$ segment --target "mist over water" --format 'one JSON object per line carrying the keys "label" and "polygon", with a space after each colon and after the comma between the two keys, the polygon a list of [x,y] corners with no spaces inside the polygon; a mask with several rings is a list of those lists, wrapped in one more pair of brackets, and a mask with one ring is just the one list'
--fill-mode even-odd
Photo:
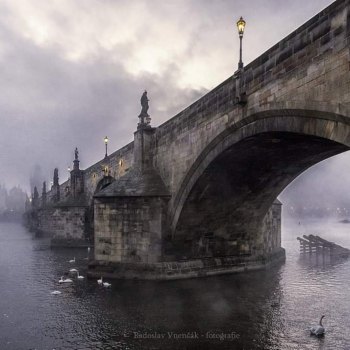
{"label": "mist over water", "polygon": [[[71,249],[51,250],[46,239],[35,238],[19,224],[0,223],[0,343],[3,350],[52,349],[238,349],[346,349],[350,346],[347,334],[347,328],[350,315],[350,284],[349,280],[350,260],[343,260],[334,264],[316,265],[309,261],[299,260],[299,244],[295,238],[304,234],[317,234],[350,248],[350,225],[339,223],[335,220],[296,221],[290,219],[283,221],[282,243],[287,253],[286,264],[269,270],[199,279],[166,282],[128,281],[112,281],[112,288],[108,289],[98,286],[96,280],[77,280],[74,276],[72,284],[60,285],[57,280],[74,266],[85,276],[87,251]],[[324,321],[326,336],[320,340],[310,336],[308,329],[312,324],[317,324],[322,313],[326,315]],[[76,256],[77,263],[73,265],[67,261]],[[63,291],[61,295],[50,295],[55,290]]]}

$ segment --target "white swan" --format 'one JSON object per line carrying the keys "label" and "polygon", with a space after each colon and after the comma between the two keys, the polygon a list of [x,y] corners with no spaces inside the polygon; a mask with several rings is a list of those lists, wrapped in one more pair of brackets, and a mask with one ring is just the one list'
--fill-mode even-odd
{"label": "white swan", "polygon": [[60,280],[57,282],[62,283],[72,283],[73,281],[71,279],[67,278],[68,279],[63,279],[63,276],[61,276]]}
{"label": "white swan", "polygon": [[103,282],[103,279],[101,275],[101,278],[97,280],[97,282],[100,286]]}
{"label": "white swan", "polygon": [[103,282],[103,286],[106,287],[111,287],[111,284],[107,282]]}
{"label": "white swan", "polygon": [[71,273],[76,273],[79,271],[77,269],[73,268],[68,271]]}
{"label": "white swan", "polygon": [[50,293],[53,295],[57,295],[61,294],[61,292],[57,290],[54,291]]}
{"label": "white swan", "polygon": [[69,260],[69,263],[75,263],[75,257],[71,260]]}
{"label": "white swan", "polygon": [[84,276],[80,275],[78,270],[77,272],[77,278],[80,279],[84,279]]}
{"label": "white swan", "polygon": [[325,316],[326,315],[322,315],[319,322],[319,325],[311,327],[310,329],[310,333],[313,335],[320,336],[324,335],[325,331],[324,326],[323,328],[322,320]]}

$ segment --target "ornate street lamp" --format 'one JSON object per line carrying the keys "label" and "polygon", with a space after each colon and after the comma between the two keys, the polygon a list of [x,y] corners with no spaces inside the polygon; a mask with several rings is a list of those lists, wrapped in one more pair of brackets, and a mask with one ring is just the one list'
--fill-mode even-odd
{"label": "ornate street lamp", "polygon": [[236,24],[238,29],[238,32],[240,40],[240,56],[238,65],[238,69],[242,69],[243,68],[242,55],[242,40],[246,23],[242,17],[240,17]]}
{"label": "ornate street lamp", "polygon": [[105,147],[105,157],[107,157],[107,153],[108,141],[109,141],[107,136],[106,135],[104,139]]}

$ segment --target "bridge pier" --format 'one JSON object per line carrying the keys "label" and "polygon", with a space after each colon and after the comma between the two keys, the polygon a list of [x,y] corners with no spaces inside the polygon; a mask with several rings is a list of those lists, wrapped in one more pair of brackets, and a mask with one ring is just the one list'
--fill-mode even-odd
{"label": "bridge pier", "polygon": [[[193,226],[188,225],[181,229],[182,233],[176,232],[176,236],[172,235],[169,224],[169,203],[171,195],[153,164],[154,145],[153,138],[156,131],[147,124],[139,124],[138,129],[134,134],[134,165],[126,174],[94,195],[94,219],[95,249],[94,260],[89,265],[89,275],[96,277],[101,275],[111,278],[170,279],[188,278],[237,272],[263,268],[284,259],[285,255],[281,245],[281,203],[276,201],[264,217],[259,228],[253,238],[248,235],[238,236],[233,232],[230,237],[221,237],[216,233],[200,234],[201,230],[209,229],[203,218]],[[187,223],[198,216],[195,212],[185,212]]]}
{"label": "bridge pier", "polygon": [[[240,246],[241,252],[234,255],[225,255],[217,254],[213,251],[209,254],[205,254],[176,259],[165,252],[165,246],[175,242],[169,242],[165,239],[167,231],[166,209],[168,204],[168,198],[164,196],[150,198],[145,196],[141,197],[110,197],[99,194],[95,199],[95,260],[90,262],[88,274],[91,278],[103,276],[109,278],[130,279],[168,280],[192,278],[249,271],[267,268],[285,261],[285,252],[281,245],[281,223],[280,219],[281,209],[281,203],[275,203],[266,215],[262,224],[263,233],[255,243],[260,247],[261,251],[260,255],[252,255],[248,253],[244,244]],[[233,241],[227,241],[224,243],[230,245]]]}
{"label": "bridge pier", "polygon": [[[89,275],[97,277],[101,275],[112,278],[171,279],[197,277],[263,268],[284,259],[285,255],[281,245],[281,203],[277,201],[262,215],[264,209],[254,212],[254,206],[249,202],[241,201],[239,208],[235,207],[239,198],[237,190],[230,182],[234,176],[214,165],[214,171],[207,174],[214,174],[212,180],[199,182],[197,188],[188,198],[188,204],[182,211],[181,219],[175,232],[170,229],[170,213],[169,206],[172,196],[159,173],[154,167],[155,141],[156,129],[151,127],[149,115],[144,110],[140,115],[140,122],[134,135],[133,166],[127,173],[94,195],[94,261],[90,262]],[[241,211],[242,217],[237,221],[237,216]],[[249,218],[247,212],[256,215]],[[247,232],[249,226],[252,231],[259,232]],[[256,224],[248,226],[250,221]]]}
{"label": "bridge pier", "polygon": [[95,195],[94,201],[95,257],[96,262],[127,263],[154,263],[162,260],[162,246],[163,234],[166,229],[166,214],[168,201],[170,197],[159,175],[150,170],[143,173],[135,169]]}

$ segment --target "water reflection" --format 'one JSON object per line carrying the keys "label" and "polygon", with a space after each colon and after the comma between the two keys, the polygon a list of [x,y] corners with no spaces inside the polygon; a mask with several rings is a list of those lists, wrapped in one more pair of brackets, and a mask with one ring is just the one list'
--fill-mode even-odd
{"label": "water reflection", "polygon": [[[345,334],[350,312],[348,300],[350,296],[348,278],[350,267],[348,260],[337,264],[315,265],[299,259],[297,235],[291,224],[285,231],[284,245],[287,249],[287,264],[269,270],[191,280],[163,282],[139,281],[113,281],[110,289],[99,286],[96,280],[77,280],[75,276],[70,275],[74,282],[70,284],[58,284],[59,278],[74,267],[85,277],[87,262],[87,250],[62,249],[50,250],[47,240],[34,238],[19,225],[0,224],[0,284],[1,288],[0,309],[0,339],[3,349],[134,349],[337,349],[346,348]],[[317,323],[321,314],[325,314],[326,335],[324,339],[316,339],[310,336],[308,329],[310,325]],[[61,290],[61,295],[51,295],[52,290]],[[75,256],[76,264],[68,263]]]}

